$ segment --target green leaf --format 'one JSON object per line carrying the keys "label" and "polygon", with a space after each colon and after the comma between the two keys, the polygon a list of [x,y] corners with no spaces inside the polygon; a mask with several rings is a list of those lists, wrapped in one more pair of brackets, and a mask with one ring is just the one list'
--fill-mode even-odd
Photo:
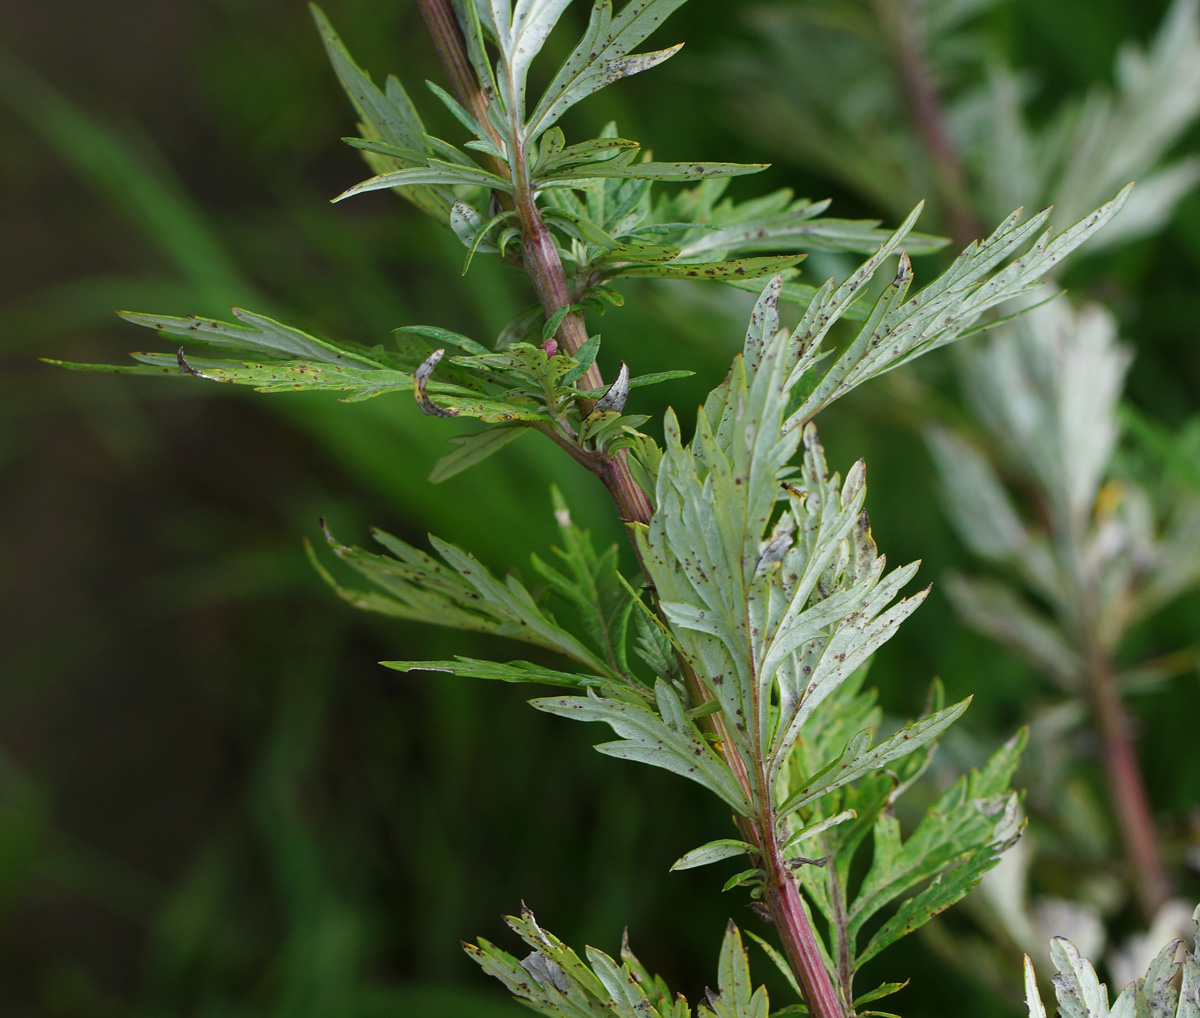
{"label": "green leaf", "polygon": [[552,81],[528,121],[528,137],[535,138],[554,124],[570,108],[582,99],[615,81],[653,67],[672,56],[680,47],[637,55],[629,55],[669,16],[687,0],[629,0],[618,15],[613,18],[611,0],[596,0],[585,34]]}
{"label": "green leaf", "polygon": [[[583,646],[574,636],[559,626],[514,575],[500,582],[472,556],[434,537],[429,538],[441,561],[384,532],[376,530],[372,534],[392,555],[384,556],[340,544],[327,532],[326,539],[337,556],[387,594],[387,601],[360,605],[412,620],[506,636],[562,653],[596,674],[620,682],[624,678]],[[322,575],[350,602],[358,604],[362,597],[357,591],[343,591],[322,568]]]}
{"label": "green leaf", "polygon": [[[844,681],[894,634],[895,630],[923,601],[929,588],[887,607],[898,591],[915,574],[915,564],[895,571],[880,582],[872,571],[858,581],[798,615],[786,615],[768,653],[770,664],[781,663],[781,684],[789,701],[781,717],[772,745],[780,757],[826,695]],[[925,719],[904,740],[894,746],[887,742],[856,763],[845,762],[842,780],[849,780],[873,768],[869,758],[877,753],[891,760],[896,749],[903,756],[905,743],[911,751],[937,734],[964,710],[967,701],[940,716]],[[835,630],[820,645],[820,655],[798,669],[784,658],[805,642],[812,649],[811,640],[819,638],[813,629],[839,616]],[[804,698],[793,703],[791,698],[799,693],[802,674]],[[861,613],[845,613],[855,603],[861,604]],[[802,582],[797,590],[805,590]]]}
{"label": "green leaf", "polygon": [[495,39],[495,30],[491,25],[490,13],[485,5],[474,1],[452,0],[460,27],[463,32],[469,59],[481,86],[489,95],[494,96],[502,114],[506,114],[507,110],[500,92],[489,52],[487,34]]}
{"label": "green leaf", "polygon": [[492,8],[497,30],[497,39],[503,56],[510,69],[513,90],[505,96],[518,118],[523,117],[526,78],[530,64],[542,48],[551,31],[569,4],[571,0],[517,0],[512,9],[510,24],[503,24],[510,0],[504,0],[499,4],[493,2]]}
{"label": "green leaf", "polygon": [[122,311],[116,313],[126,321],[193,342],[214,345],[229,349],[265,353],[275,357],[284,356],[332,364],[359,365],[374,368],[385,367],[381,362],[353,349],[316,338],[299,330],[254,313],[236,307],[231,309],[234,317],[244,325],[234,325],[216,320],[191,316],[181,318]]}
{"label": "green leaf", "polygon": [[412,376],[404,372],[387,369],[364,369],[352,366],[296,360],[276,361],[264,363],[242,362],[204,358],[183,358],[182,354],[173,355],[134,353],[134,359],[161,369],[176,370],[212,381],[254,386],[258,392],[288,392],[310,390],[327,390],[349,393],[341,398],[343,402],[357,402],[391,392],[410,389],[413,382]]}
{"label": "green leaf", "polygon": [[651,1003],[658,1012],[659,1018],[691,1018],[691,1010],[682,996],[674,996],[661,977],[653,976],[650,972],[635,956],[629,946],[628,933],[623,936],[620,957],[628,967],[633,977],[646,992]]}
{"label": "green leaf", "polygon": [[405,149],[423,151],[424,128],[418,115],[398,81],[389,80],[390,98],[381,93],[354,61],[319,7],[310,3],[310,10],[316,23],[332,65],[357,112],[378,134],[379,138],[385,142]]}
{"label": "green leaf", "polygon": [[561,1018],[663,1018],[690,1018],[691,1012],[682,998],[674,998],[661,978],[652,977],[628,949],[627,939],[623,940],[620,965],[604,952],[591,948],[586,948],[587,963],[550,933],[541,928],[530,911],[523,907],[521,917],[506,916],[507,923],[533,951],[520,961],[481,938],[476,945],[464,944],[464,949],[486,972],[502,981],[516,998],[540,1013]]}
{"label": "green leaf", "polygon": [[404,169],[372,177],[344,191],[331,201],[338,202],[355,195],[371,191],[396,187],[408,188],[414,185],[427,184],[479,186],[511,194],[511,183],[496,175],[479,168],[439,162],[431,159],[429,166]]}
{"label": "green leaf", "polygon": [[1024,958],[1024,976],[1026,995],[1026,1001],[1029,1018],[1047,1018],[1046,1009],[1041,999],[1036,977],[1030,958],[1027,954]]}
{"label": "green leaf", "polygon": [[375,139],[366,139],[355,137],[345,137],[341,140],[348,145],[361,151],[384,155],[418,167],[427,166],[428,152],[405,148]]}
{"label": "green leaf", "polygon": [[[1123,188],[1114,199],[1054,238],[1050,230],[1039,233],[1049,216],[1049,209],[1021,224],[1021,209],[1013,213],[983,242],[970,244],[948,270],[912,298],[906,298],[913,274],[907,256],[902,256],[897,276],[877,301],[867,322],[786,422],[786,429],[798,427],[857,385],[963,336],[988,309],[1033,291],[1050,270],[1121,211],[1132,185]],[[901,245],[921,210],[919,205],[889,240],[847,280],[835,289],[830,280],[814,299],[792,337],[791,361],[802,375],[814,366],[824,338],[844,309],[859,296],[884,259]]]}
{"label": "green leaf", "polygon": [[893,943],[924,925],[928,921],[966,896],[999,860],[999,856],[1009,844],[998,845],[992,854],[980,852],[971,856],[959,865],[936,876],[927,888],[915,896],[904,901],[896,913],[877,932],[856,957],[856,965],[863,965]]}
{"label": "green leaf", "polygon": [[[1107,987],[1099,981],[1092,964],[1067,940],[1055,937],[1051,945],[1051,958],[1058,974],[1053,979],[1061,1018],[1200,1018],[1200,934],[1194,941],[1193,950],[1185,952],[1181,965],[1174,961],[1182,941],[1175,940],[1165,946],[1151,962],[1146,975],[1125,987],[1115,1002],[1109,1008]],[[1030,1018],[1046,1018],[1046,1009],[1041,1000],[1032,964],[1026,955],[1024,968],[1027,1006]],[[1200,925],[1200,906],[1193,912],[1193,921]]]}
{"label": "green leaf", "polygon": [[884,983],[874,989],[856,998],[854,1004],[856,1009],[867,1003],[873,1002],[895,993],[907,986],[910,982],[906,980],[902,982],[890,982]]}
{"label": "green leaf", "polygon": [[[185,373],[213,381],[252,385],[260,391],[332,390],[350,393],[343,401],[358,401],[401,389],[413,389],[424,411],[438,415],[476,417],[488,423],[547,420],[546,414],[538,407],[526,402],[483,399],[473,390],[452,383],[429,383],[429,377],[442,352],[434,351],[413,374],[387,367],[378,348],[372,358],[346,347],[327,343],[262,317],[234,308],[235,315],[253,328],[242,328],[211,320],[194,318],[178,319],[124,313],[125,318],[160,331],[220,346],[295,356],[309,354],[318,358],[318,364],[306,359],[273,360],[263,363],[224,359],[185,357],[181,350],[177,355],[134,353],[135,359],[158,368],[177,368]],[[451,335],[466,348],[481,348],[462,337]],[[431,334],[427,327],[414,327],[403,331]],[[427,392],[438,394],[441,402],[434,405]]]}
{"label": "green leaf", "polygon": [[536,178],[539,171],[553,165],[566,146],[565,136],[561,129],[556,127],[546,132],[540,139],[537,146],[537,154],[533,162],[533,174]]}
{"label": "green leaf", "polygon": [[[1165,946],[1151,962],[1145,977],[1136,980],[1124,989],[1114,1003],[1110,1013],[1115,1018],[1132,1018],[1136,1015],[1162,1016],[1166,1018],[1174,1018],[1180,998],[1175,983],[1181,966],[1174,961],[1178,950],[1184,944],[1177,938]],[[1200,1009],[1200,999],[1192,998],[1191,1009]]]}
{"label": "green leaf", "polygon": [[[311,3],[310,8],[332,65],[360,120],[359,128],[362,133],[367,162],[377,171],[426,163],[425,130],[419,115],[402,85],[395,77],[389,77],[383,94],[354,61],[320,9]],[[402,192],[403,196],[427,214],[442,221],[447,203],[436,190],[426,186],[412,186]],[[393,147],[390,153],[368,147],[374,142]]]}
{"label": "green leaf", "polygon": [[573,1018],[611,1018],[608,993],[593,971],[560,941],[540,928],[531,912],[524,907],[520,917],[504,917],[509,925],[534,951],[521,962],[481,937],[476,945],[464,944],[464,951],[490,975],[500,980],[515,996],[543,1014],[569,1016]]}
{"label": "green leaf", "polygon": [[559,697],[538,699],[531,702],[534,707],[545,712],[582,721],[597,721],[609,724],[623,741],[599,744],[595,749],[607,755],[636,761],[667,769],[699,783],[713,792],[740,814],[746,816],[751,807],[728,765],[711,747],[693,721],[687,718],[677,693],[661,679],[656,683],[655,696],[660,714],[640,705],[597,696],[590,690],[587,697]]}
{"label": "green leaf", "polygon": [[618,549],[615,543],[597,552],[588,532],[576,527],[560,491],[552,487],[554,514],[560,533],[560,543],[552,549],[564,568],[556,569],[533,554],[532,565],[554,593],[565,601],[573,617],[579,620],[593,647],[617,672],[628,675],[630,671],[626,656],[626,641],[629,619],[637,599],[618,572]]}
{"label": "green leaf", "polygon": [[[889,804],[924,769],[928,746],[965,710],[966,702],[938,709],[872,748],[872,701],[854,695],[862,666],[925,596],[895,600],[914,574],[915,564],[886,573],[864,512],[865,476],[860,462],[842,479],[830,471],[815,430],[791,431],[790,393],[816,355],[779,328],[778,302],[784,281],[777,275],[763,291],[752,315],[741,356],[699,414],[693,440],[685,446],[674,415],[668,415],[653,519],[634,534],[680,657],[701,681],[699,696],[722,702],[724,751],[740,755],[754,796],[780,796],[779,815],[806,809],[796,840],[781,832],[795,862],[804,862],[794,850],[805,837],[817,843],[828,868],[801,867],[802,878],[815,903],[835,927],[832,964],[852,973],[861,962],[967,893],[1015,834],[1015,797],[1006,789],[1016,751],[1001,754],[985,774],[960,783],[928,824],[902,843]],[[853,907],[846,899],[853,853],[874,826],[875,858]],[[857,935],[884,904],[911,894],[856,958]],[[879,300],[867,324],[868,330],[904,300],[904,278]],[[809,309],[846,302],[851,295],[828,284]],[[826,701],[836,725],[808,736],[810,722]],[[911,218],[876,254],[875,265],[895,249],[914,222]],[[801,758],[801,772],[781,783],[784,765]],[[799,470],[790,464],[803,438],[804,456]],[[875,264],[860,269],[864,282]]]}
{"label": "green leaf", "polygon": [[431,536],[430,541],[439,554],[478,595],[490,610],[506,617],[505,623],[497,629],[497,633],[541,644],[593,669],[599,674],[618,680],[622,677],[585,647],[572,635],[561,627],[537,605],[528,590],[513,576],[509,575],[502,584],[472,556],[449,544]]}
{"label": "green leaf", "polygon": [[1087,959],[1083,958],[1073,944],[1060,936],[1051,941],[1051,958],[1060,976],[1055,982],[1056,995],[1058,999],[1060,1018],[1108,1018],[1109,1012],[1107,987],[1100,983],[1093,967]]}
{"label": "green leaf", "polygon": [[553,312],[543,327],[542,334],[542,343],[545,344],[556,334],[564,319],[569,314],[583,310],[580,305],[564,305]]}
{"label": "green leaf", "polygon": [[600,334],[588,338],[572,356],[577,365],[562,376],[562,385],[572,385],[580,379],[594,363],[599,350],[601,339]]}
{"label": "green leaf", "polygon": [[1184,960],[1182,978],[1179,994],[1179,1005],[1176,1018],[1200,1018],[1200,905],[1193,912],[1193,921],[1197,926],[1197,934],[1193,942],[1193,948]]}
{"label": "green leaf", "polygon": [[[437,349],[416,370],[413,377],[413,390],[415,399],[422,412],[436,417],[474,417],[488,423],[500,424],[518,421],[549,422],[551,417],[541,408],[531,404],[528,399],[521,399],[519,394],[511,401],[481,399],[474,395],[444,395],[437,404],[428,395],[428,384],[434,369],[444,355],[444,349]],[[454,358],[455,362],[460,364],[474,358]],[[442,393],[451,391],[450,387],[442,385]]]}
{"label": "green leaf", "polygon": [[[672,262],[678,258],[680,251],[678,246],[662,242],[659,234],[638,235],[627,235],[619,241],[614,241],[609,245],[609,251],[598,253],[598,262],[616,264],[662,264]],[[600,219],[608,220],[607,209],[597,208],[594,213]]]}
{"label": "green leaf", "polygon": [[766,988],[761,986],[755,989],[751,980],[747,954],[738,928],[729,921],[721,949],[718,970],[718,992],[715,996],[710,990],[708,1002],[700,1006],[699,1014],[709,1013],[718,1018],[768,1018],[769,1003]]}
{"label": "green leaf", "polygon": [[[804,996],[797,981],[796,976],[787,960],[778,949],[762,938],[751,931],[747,930],[746,934],[763,949],[772,963],[788,983],[798,998],[802,1000]],[[808,1014],[807,1008],[802,1005],[794,1005],[783,1010],[774,1012],[772,1018],[782,1014],[788,1014],[793,1013],[792,1008],[800,1008],[795,1014]]]}
{"label": "green leaf", "polygon": [[584,419],[579,430],[580,441],[587,443],[588,447],[610,455],[622,449],[643,448],[647,437],[636,429],[649,420],[648,415],[623,415],[612,410],[611,412],[594,412]]}
{"label": "green leaf", "polygon": [[311,546],[306,542],[309,558],[315,570],[340,597],[354,607],[414,621],[485,633],[494,633],[505,620],[488,613],[485,605],[477,610],[472,589],[460,583],[435,560],[405,545],[406,561],[400,561],[339,544],[326,532],[326,539],[339,557],[384,592],[357,590],[341,586],[321,563]]}
{"label": "green leaf", "polygon": [[450,442],[458,446],[456,450],[440,458],[434,466],[428,478],[429,482],[435,484],[441,483],[484,460],[528,432],[526,428],[501,426],[489,428],[473,434],[451,438]]}
{"label": "green leaf", "polygon": [[902,842],[896,817],[886,813],[875,822],[874,858],[850,912],[849,935],[854,938],[868,920],[887,902],[930,880],[923,890],[903,902],[896,914],[881,926],[855,960],[859,966],[966,895],[1016,839],[1023,824],[1016,819],[1017,794],[1007,790],[1026,739],[1023,732],[997,751],[984,769],[961,779],[929,810],[909,839]]}
{"label": "green leaf", "polygon": [[[718,201],[724,189],[725,180],[712,179],[669,198],[660,199],[653,212],[653,223],[640,229],[659,231],[663,239],[678,247],[680,262],[707,262],[765,252],[780,254],[809,251],[870,253],[890,238],[890,231],[880,230],[876,221],[850,221],[819,218],[830,202],[812,202],[806,199],[793,200],[793,193],[786,188],[746,202]],[[910,253],[923,253],[939,249],[945,242],[940,239],[908,232],[904,244]],[[807,307],[817,292],[814,288],[790,281],[781,297]],[[865,320],[868,314],[851,305],[844,316],[856,320]],[[758,293],[760,289],[743,283],[742,288]]]}
{"label": "green leaf", "polygon": [[670,868],[671,871],[695,868],[744,854],[753,854],[756,850],[753,846],[743,841],[732,839],[717,839],[687,853],[674,862]]}
{"label": "green leaf", "polygon": [[960,702],[910,724],[895,735],[869,750],[858,752],[847,752],[840,765],[823,774],[810,785],[791,796],[779,806],[780,816],[786,815],[863,776],[886,766],[893,761],[912,752],[935,739],[963,714],[971,701],[969,697]]}
{"label": "green leaf", "polygon": [[[736,207],[730,205],[726,214],[715,223],[716,228],[704,231],[696,239],[682,245],[683,256],[692,259],[718,254],[724,256],[731,252],[798,250],[871,254],[890,237],[890,231],[880,229],[878,220],[856,221],[815,217],[813,209],[821,207],[802,202],[785,212],[746,218],[735,218]],[[911,232],[905,239],[905,249],[912,255],[932,253],[945,247],[948,240]]]}
{"label": "green leaf", "polygon": [[484,139],[488,137],[487,133],[475,118],[452,96],[444,89],[432,81],[426,81],[426,86],[446,107],[453,116],[477,139]]}
{"label": "green leaf", "polygon": [[742,871],[729,878],[722,887],[722,892],[727,892],[738,887],[746,886],[760,892],[765,883],[765,874],[761,869],[751,868]]}
{"label": "green leaf", "polygon": [[599,226],[586,217],[573,211],[561,208],[547,208],[544,212],[544,218],[547,223],[556,227],[568,236],[584,244],[610,251],[618,247],[616,240]]}
{"label": "green leaf", "polygon": [[604,162],[594,162],[545,174],[536,181],[538,186],[559,186],[570,183],[580,183],[591,179],[612,177],[617,178],[670,181],[685,181],[721,177],[730,177],[755,173],[767,168],[768,164],[749,164],[714,162],[645,162],[628,164],[611,159]]}
{"label": "green leaf", "polygon": [[386,667],[400,671],[430,671],[443,672],[462,677],[478,678],[513,683],[538,683],[575,688],[599,687],[609,680],[601,676],[562,672],[524,661],[502,663],[459,656],[452,661],[384,661],[379,663]]}
{"label": "green leaf", "polygon": [[694,720],[715,714],[720,712],[721,708],[720,702],[714,699],[689,710],[687,712],[688,717]]}
{"label": "green leaf", "polygon": [[561,138],[561,131],[554,127],[543,136],[542,147],[543,155],[535,169],[535,178],[554,172],[611,160],[625,152],[638,150],[641,146],[635,141],[614,137],[601,137],[559,148],[547,147],[547,139]]}
{"label": "green leaf", "polygon": [[603,984],[613,1005],[612,1014],[637,1018],[651,1012],[651,1005],[645,991],[633,977],[627,966],[619,966],[606,954],[588,946],[586,955],[595,973]]}
{"label": "green leaf", "polygon": [[183,377],[187,374],[179,370],[177,366],[121,365],[114,365],[98,363],[86,363],[67,361],[50,358],[38,358],[42,363],[72,371],[83,372],[142,375],[158,377],[167,376]]}
{"label": "green leaf", "polygon": [[452,366],[465,371],[478,382],[491,387],[493,391],[503,389],[503,397],[507,402],[537,407],[547,422],[560,412],[558,404],[571,398],[573,390],[562,391],[561,379],[574,366],[570,357],[549,356],[540,346],[524,343],[515,343],[502,350],[478,355],[462,355],[451,358]]}
{"label": "green leaf", "polygon": [[852,809],[847,809],[833,815],[794,830],[788,837],[783,846],[784,850],[795,847],[804,841],[846,821],[857,818],[857,812]]}
{"label": "green leaf", "polygon": [[[484,220],[474,208],[461,200],[455,200],[451,208],[450,223],[451,229],[472,255],[482,243],[487,226]],[[492,252],[497,250],[493,245]]]}
{"label": "green leaf", "polygon": [[606,266],[606,277],[649,277],[719,281],[734,279],[748,279],[775,274],[792,267],[801,260],[799,256],[778,257],[751,257],[718,262],[702,263],[677,263],[635,264]]}
{"label": "green leaf", "polygon": [[416,335],[433,341],[438,344],[454,346],[471,355],[486,355],[492,352],[488,348],[466,336],[435,326],[415,325],[401,327],[393,330],[395,335]]}
{"label": "green leaf", "polygon": [[[786,333],[778,332],[778,296],[782,283],[778,277],[765,289],[752,315],[742,358],[736,359],[728,381],[712,393],[699,418],[693,443],[683,446],[673,414],[666,422],[667,447],[658,473],[657,510],[648,529],[636,533],[646,570],[658,592],[661,608],[688,663],[710,688],[703,692],[721,701],[732,739],[753,782],[761,772],[774,788],[774,776],[812,710],[891,634],[920,597],[887,607],[916,567],[897,570],[884,579],[861,507],[865,492],[862,467],[857,464],[844,483],[829,474],[815,430],[805,433],[806,462],[800,480],[783,489],[780,482],[801,436],[780,434],[787,403]],[[775,518],[780,494],[786,496],[784,514]]]}
{"label": "green leaf", "polygon": [[[794,305],[801,308],[807,308],[819,292],[816,287],[787,280],[795,272],[786,272],[782,274],[785,279],[779,294],[780,302]],[[730,279],[722,281],[729,287],[758,295],[762,292],[762,279]],[[869,316],[869,309],[852,304],[842,315],[842,320],[861,322],[866,321]]]}

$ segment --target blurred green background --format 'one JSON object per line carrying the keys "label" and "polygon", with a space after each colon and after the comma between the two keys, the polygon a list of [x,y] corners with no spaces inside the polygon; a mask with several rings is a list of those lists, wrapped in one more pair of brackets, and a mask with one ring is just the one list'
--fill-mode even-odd
{"label": "blurred green background", "polygon": [[[7,1016],[504,1016],[522,1013],[460,953],[458,940],[507,935],[499,917],[525,900],[563,940],[615,950],[626,925],[640,958],[693,1000],[710,979],[726,917],[750,918],[707,870],[667,876],[669,863],[725,825],[721,810],[690,785],[593,754],[601,733],[528,710],[520,689],[396,674],[376,660],[509,653],[499,642],[356,614],[321,585],[300,547],[324,515],[340,539],[364,544],[371,524],[418,543],[432,530],[502,570],[552,542],[548,483],[561,484],[576,516],[604,540],[619,540],[603,489],[532,438],[437,489],[424,479],[455,429],[398,397],[345,406],[330,396],[264,396],[194,382],[72,375],[38,363],[37,356],[115,362],[147,339],[112,316],[114,308],[223,317],[237,304],[319,333],[377,343],[400,324],[435,323],[488,341],[529,299],[520,279],[478,259],[464,282],[458,241],[385,192],[331,207],[327,199],[367,173],[339,139],[354,125],[303,4],[278,0],[174,0],[170,3],[9,0],[0,10],[0,179],[3,183],[0,323],[0,1014]],[[814,198],[833,197],[833,215],[893,217],[787,158],[787,138],[748,137],[730,99],[740,90],[728,53],[754,44],[739,1],[693,0],[653,42],[688,41],[680,57],[581,106],[566,127],[574,139],[612,119],[662,157],[775,161],[765,175],[736,182],[738,196],[786,185]],[[1162,234],[1085,263],[1069,282],[1112,301],[1137,352],[1129,400],[1171,428],[1185,423],[1199,403],[1195,280],[1200,276],[1200,196],[1189,197]],[[845,400],[821,424],[835,466],[867,456],[875,537],[894,563],[922,557],[926,581],[965,559],[930,497],[933,481],[903,377]],[[873,674],[889,710],[915,712],[933,675],[976,701],[949,755],[970,763],[1012,733],[1042,694],[1022,664],[960,628],[936,594],[880,656]],[[747,295],[643,285],[603,322],[602,367],[636,356],[635,373],[688,366],[697,378],[651,390],[644,412],[694,407],[740,345]],[[1012,0],[983,19],[1016,65],[1032,69],[1049,98],[1107,79],[1118,42],[1151,34],[1167,5],[1126,0]],[[1200,689],[1192,673],[1135,702],[1154,805],[1181,846],[1200,797]],[[401,75],[439,133],[455,132],[420,95],[419,81],[441,78],[413,4],[330,0],[324,9],[363,67]],[[1015,1015],[1019,998],[990,995],[916,944],[879,964],[880,978],[915,978],[894,1009]],[[1131,653],[1153,656],[1194,642],[1200,604],[1193,595],[1145,627]],[[919,366],[921,383],[952,393],[950,356]]]}

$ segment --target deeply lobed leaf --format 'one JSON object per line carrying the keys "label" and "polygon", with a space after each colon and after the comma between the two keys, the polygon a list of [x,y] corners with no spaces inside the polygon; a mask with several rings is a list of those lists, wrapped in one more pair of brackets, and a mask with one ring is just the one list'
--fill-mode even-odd
{"label": "deeply lobed leaf", "polygon": [[[488,973],[503,982],[519,1001],[541,1014],[561,1018],[692,1018],[692,1011],[682,994],[674,997],[661,978],[651,975],[629,948],[627,936],[623,939],[619,962],[605,953],[589,946],[585,951],[587,962],[553,935],[541,928],[530,909],[523,907],[520,917],[506,916],[506,922],[533,952],[520,960],[485,940],[463,945],[468,955]],[[707,999],[699,1005],[695,1018],[768,1018],[769,1002],[765,987],[753,987],[740,931],[731,921],[724,934],[718,964],[717,991],[707,990]]]}
{"label": "deeply lobed leaf", "polygon": [[[506,636],[562,653],[601,679],[627,684],[631,680],[586,646],[578,637],[562,627],[514,575],[500,581],[476,559],[452,545],[430,537],[441,561],[381,531],[375,531],[373,536],[393,554],[384,556],[341,544],[327,533],[327,540],[336,555],[384,592],[367,599],[362,592],[344,589],[318,564],[321,573],[343,598],[359,606],[418,621]],[[549,670],[540,678],[536,667],[517,662],[485,677],[516,681],[522,668],[527,681],[546,681],[563,685],[562,674]],[[471,674],[471,662],[434,663],[461,674]],[[586,677],[577,676],[579,686],[589,684]]]}
{"label": "deeply lobed leaf", "polygon": [[655,710],[644,704],[598,696],[590,690],[586,697],[550,697],[530,701],[534,707],[545,712],[577,720],[606,722],[621,737],[621,741],[600,744],[595,748],[604,754],[664,768],[703,785],[743,816],[751,815],[752,805],[727,762],[714,750],[696,724],[686,713],[677,692],[660,678],[655,688]]}
{"label": "deeply lobed leaf", "polygon": [[[1200,934],[1197,934],[1192,951],[1184,951],[1182,963],[1175,962],[1183,941],[1176,940],[1166,945],[1152,961],[1145,976],[1127,985],[1110,1007],[1107,986],[1099,981],[1092,963],[1081,955],[1074,945],[1063,938],[1055,938],[1051,945],[1051,958],[1057,972],[1053,980],[1061,1018],[1197,1018],[1200,1014]],[[1032,965],[1027,955],[1025,961],[1026,1000],[1030,1018],[1045,1018],[1046,1011],[1041,999]],[[1193,914],[1193,920],[1200,926],[1200,905]]]}

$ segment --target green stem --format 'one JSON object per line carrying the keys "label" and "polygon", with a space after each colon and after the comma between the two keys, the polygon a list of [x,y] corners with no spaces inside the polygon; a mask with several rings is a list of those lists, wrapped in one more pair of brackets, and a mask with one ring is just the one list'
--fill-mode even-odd
{"label": "green stem", "polygon": [[[514,125],[512,138],[507,139],[511,163],[503,172],[513,180],[514,204],[521,224],[524,267],[547,319],[563,307],[576,303],[567,283],[561,257],[536,204],[529,172],[527,147],[519,125]],[[418,5],[458,99],[465,104],[480,123],[488,126],[486,98],[471,68],[460,27],[448,0],[418,0]],[[610,492],[625,523],[648,523],[654,508],[629,471],[625,449],[612,456],[582,457],[572,454],[601,480]],[[585,323],[581,314],[573,313],[564,317],[555,337],[568,354],[577,351],[587,339]],[[580,380],[581,388],[600,389],[605,382],[594,362]]]}

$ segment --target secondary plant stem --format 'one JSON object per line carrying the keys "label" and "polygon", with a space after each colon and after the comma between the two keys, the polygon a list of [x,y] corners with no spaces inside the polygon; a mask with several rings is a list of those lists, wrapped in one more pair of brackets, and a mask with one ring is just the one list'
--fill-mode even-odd
{"label": "secondary plant stem", "polygon": [[1087,677],[1093,713],[1111,801],[1130,868],[1140,910],[1145,921],[1149,924],[1172,894],[1155,831],[1155,826],[1133,741],[1128,714],[1117,690],[1110,662],[1102,648],[1092,645],[1087,651]]}
{"label": "secondary plant stem", "polygon": [[936,184],[944,205],[948,227],[956,242],[964,245],[985,236],[970,199],[966,176],[959,153],[950,137],[940,96],[934,85],[918,29],[918,15],[911,0],[876,0],[876,9],[891,43],[900,83],[915,126],[931,163]]}
{"label": "secondary plant stem", "polygon": [[448,0],[417,0],[419,9],[456,97],[485,129],[491,129],[486,115],[487,100],[480,87],[467,55],[465,44],[455,15]]}
{"label": "secondary plant stem", "polygon": [[1150,924],[1171,895],[1171,887],[1159,846],[1153,816],[1136,753],[1130,719],[1116,683],[1099,609],[1099,580],[1088,566],[1089,523],[1086,514],[1051,510],[1052,529],[1056,530],[1070,581],[1075,612],[1064,619],[1064,629],[1075,634],[1074,641],[1082,662],[1082,678],[1104,769],[1110,806],[1124,849],[1137,904],[1145,922]]}

